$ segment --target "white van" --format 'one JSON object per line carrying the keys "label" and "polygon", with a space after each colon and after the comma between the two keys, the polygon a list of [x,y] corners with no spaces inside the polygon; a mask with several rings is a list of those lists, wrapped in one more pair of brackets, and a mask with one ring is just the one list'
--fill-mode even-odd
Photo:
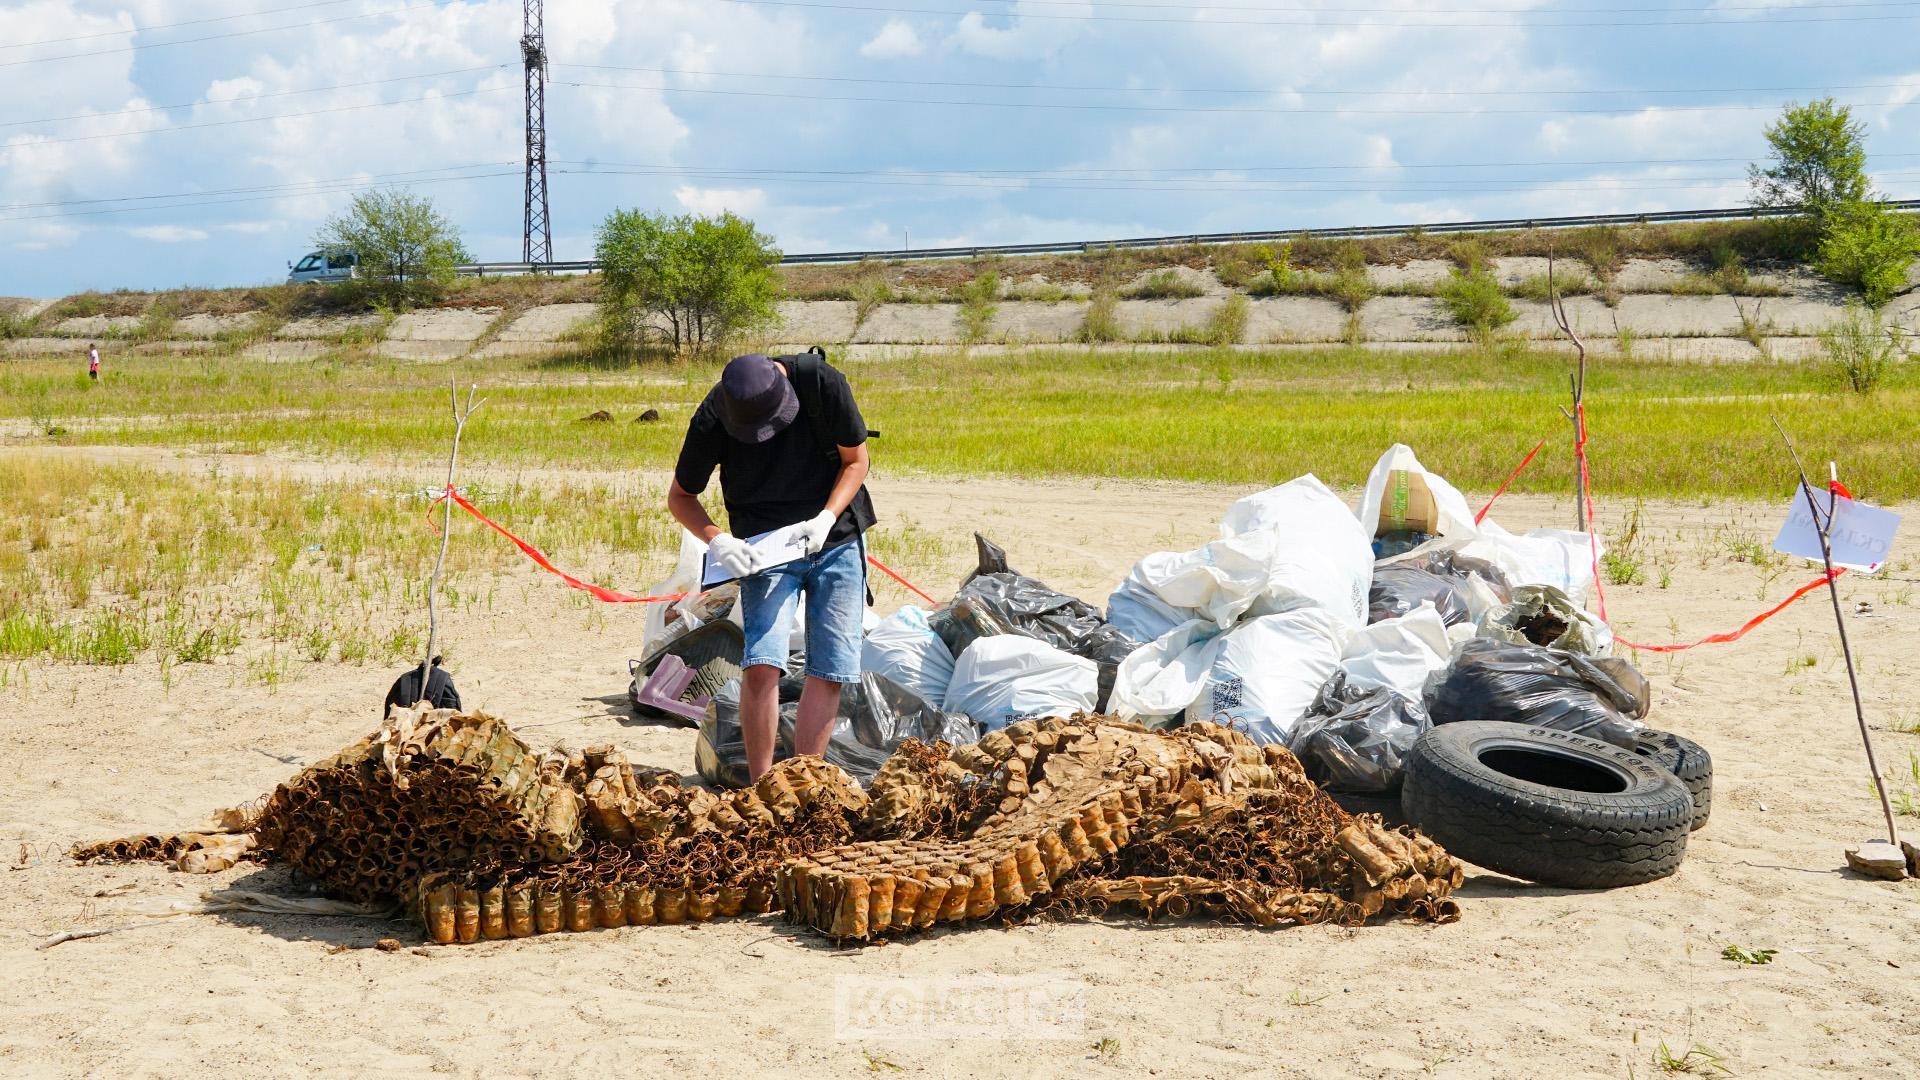
{"label": "white van", "polygon": [[335,283],[347,281],[355,275],[359,261],[357,255],[350,252],[331,252],[315,251],[302,258],[298,263],[289,263],[288,284],[316,283]]}

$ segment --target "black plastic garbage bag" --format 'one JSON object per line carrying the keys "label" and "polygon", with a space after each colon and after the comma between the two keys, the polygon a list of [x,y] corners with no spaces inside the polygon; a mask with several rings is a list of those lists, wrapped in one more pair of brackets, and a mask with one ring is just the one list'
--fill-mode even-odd
{"label": "black plastic garbage bag", "polygon": [[978,567],[962,586],[952,606],[964,605],[983,614],[990,622],[1006,628],[1000,632],[1019,634],[1041,640],[1074,655],[1093,660],[1099,667],[1099,707],[1104,708],[1120,662],[1141,645],[1107,623],[1101,610],[1081,600],[1056,591],[1037,580],[1015,572],[1008,566],[1004,550],[977,533]]}
{"label": "black plastic garbage bag", "polygon": [[1649,707],[1649,684],[1629,662],[1616,658],[1602,659],[1536,646],[1475,637],[1458,648],[1449,666],[1432,676],[1425,689],[1425,703],[1433,724],[1472,720],[1506,721],[1585,734],[1632,750]]}
{"label": "black plastic garbage bag", "polygon": [[1288,743],[1313,780],[1330,790],[1360,793],[1384,793],[1398,790],[1403,778],[1405,760],[1416,740],[1432,725],[1424,705],[1385,687],[1366,689],[1348,686],[1344,672],[1337,672],[1322,688]]}
{"label": "black plastic garbage bag", "polygon": [[1392,566],[1419,569],[1447,578],[1477,578],[1486,583],[1501,604],[1511,601],[1511,583],[1504,571],[1490,561],[1462,554],[1457,550],[1441,548],[1422,552],[1394,562]]}
{"label": "black plastic garbage bag", "polygon": [[1425,602],[1432,602],[1445,624],[1451,626],[1471,621],[1468,602],[1452,580],[1427,570],[1395,564],[1378,567],[1373,572],[1368,601],[1368,620],[1370,624],[1406,615]]}
{"label": "black plastic garbage bag", "polygon": [[881,674],[868,672],[863,674],[857,695],[853,686],[843,692],[843,698],[856,697],[856,704],[850,711],[849,720],[852,733],[862,744],[885,748],[889,754],[908,738],[917,738],[928,744],[943,740],[954,746],[970,745],[978,741],[984,732],[976,721],[963,713],[948,713]]}
{"label": "black plastic garbage bag", "polygon": [[[877,673],[865,673],[861,683],[845,686],[825,757],[828,762],[842,768],[865,786],[895,749],[910,736],[929,743],[943,739],[955,745],[976,743],[982,732],[969,716],[945,713]],[[723,687],[702,722],[695,748],[697,772],[707,781],[721,787],[747,787],[749,770],[739,722],[739,682]],[[793,754],[798,679],[782,679],[782,700],[775,753],[776,760]],[[797,687],[792,700],[786,700],[788,685]]]}

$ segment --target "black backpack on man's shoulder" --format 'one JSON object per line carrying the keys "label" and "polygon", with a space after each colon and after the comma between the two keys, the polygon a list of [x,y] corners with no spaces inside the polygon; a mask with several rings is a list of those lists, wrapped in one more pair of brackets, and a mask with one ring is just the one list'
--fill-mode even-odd
{"label": "black backpack on man's shoulder", "polygon": [[[821,345],[814,345],[804,353],[775,358],[793,372],[793,380],[800,403],[823,454],[837,463],[839,459],[839,447],[829,438],[825,437],[823,369],[826,365],[826,351]],[[878,438],[881,432],[869,428],[867,435],[869,439]]]}

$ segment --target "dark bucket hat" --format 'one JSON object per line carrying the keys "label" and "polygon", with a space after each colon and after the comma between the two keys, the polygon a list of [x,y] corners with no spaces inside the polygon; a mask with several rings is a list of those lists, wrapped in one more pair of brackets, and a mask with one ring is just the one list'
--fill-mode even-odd
{"label": "dark bucket hat", "polygon": [[734,439],[751,444],[763,443],[792,423],[798,412],[799,402],[789,380],[776,363],[763,354],[749,354],[734,358],[724,368],[720,381],[717,408],[723,426]]}

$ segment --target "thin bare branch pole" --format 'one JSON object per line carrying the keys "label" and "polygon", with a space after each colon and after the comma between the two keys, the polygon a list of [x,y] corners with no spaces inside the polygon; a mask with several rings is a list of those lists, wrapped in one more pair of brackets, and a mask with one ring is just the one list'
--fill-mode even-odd
{"label": "thin bare branch pole", "polygon": [[1837,508],[1838,492],[1829,485],[1828,504],[1823,514],[1792,440],[1776,417],[1771,419],[1793,459],[1799,477],[1800,489],[1816,524],[1827,577],[1827,583],[1850,685],[1856,717],[1874,784],[1884,815],[1889,843],[1898,847],[1900,842],[1894,813],[1878,763],[1868,724],[1865,719],[1862,698],[1838,591],[1830,544],[1830,533]]}
{"label": "thin bare branch pole", "polygon": [[1556,265],[1553,245],[1549,241],[1547,256],[1548,262],[1547,273],[1550,311],[1558,329],[1570,339],[1576,349],[1577,363],[1576,373],[1570,376],[1570,389],[1573,407],[1571,411],[1563,407],[1561,411],[1573,427],[1576,457],[1575,462],[1575,503],[1576,531],[1590,531],[1591,525],[1586,513],[1588,497],[1586,473],[1581,460],[1584,422],[1582,412],[1587,361],[1587,353],[1583,340],[1573,329],[1557,287],[1555,271]]}
{"label": "thin bare branch pole", "polygon": [[464,411],[457,392],[457,379],[450,378],[450,407],[455,425],[448,465],[441,535],[442,542],[429,583],[426,596],[429,622],[429,631],[420,672],[419,697],[415,703],[426,700],[437,639],[437,613],[436,598],[450,544],[453,503],[451,497],[460,442],[466,423],[478,406],[473,399],[478,386],[471,384]]}

